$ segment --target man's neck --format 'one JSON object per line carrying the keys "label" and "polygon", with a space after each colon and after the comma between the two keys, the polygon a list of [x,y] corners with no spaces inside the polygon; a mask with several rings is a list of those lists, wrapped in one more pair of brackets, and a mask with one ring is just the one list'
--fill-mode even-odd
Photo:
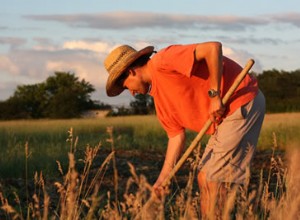
{"label": "man's neck", "polygon": [[151,73],[150,69],[148,65],[149,62],[148,62],[143,66],[139,67],[140,70],[139,71],[141,72],[143,81],[147,83],[151,84],[152,80]]}

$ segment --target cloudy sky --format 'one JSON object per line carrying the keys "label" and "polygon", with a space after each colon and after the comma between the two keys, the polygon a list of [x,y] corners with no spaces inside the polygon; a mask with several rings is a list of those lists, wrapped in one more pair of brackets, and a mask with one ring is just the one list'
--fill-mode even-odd
{"label": "cloudy sky", "polygon": [[184,44],[215,40],[223,42],[223,53],[244,65],[249,58],[254,58],[256,63],[253,69],[257,72],[273,69],[292,71],[300,68],[300,4],[299,0],[278,1],[274,0],[254,0],[250,1],[232,0],[154,0],[150,1],[122,0],[25,0],[0,0],[0,100],[4,100],[13,95],[17,85],[24,85],[40,83],[56,71],[64,71],[73,73],[81,79],[85,79],[92,84],[98,90],[92,94],[92,98],[110,104],[128,104],[130,99],[129,92],[114,98],[107,98],[105,91],[105,84],[107,77],[103,64],[103,60],[112,49],[121,44],[128,44],[138,49],[153,44],[157,50],[171,44]]}

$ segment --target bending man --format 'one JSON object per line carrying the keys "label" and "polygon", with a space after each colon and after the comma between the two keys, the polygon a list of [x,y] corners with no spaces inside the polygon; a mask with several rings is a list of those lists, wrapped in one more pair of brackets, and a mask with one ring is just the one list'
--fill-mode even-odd
{"label": "bending man", "polygon": [[218,42],[206,42],[197,44],[181,45],[171,45],[154,54],[154,47],[150,46],[138,51],[127,45],[120,46],[112,51],[107,57],[104,63],[109,75],[106,86],[107,96],[118,96],[123,90],[128,89],[132,95],[139,94],[149,94],[153,97],[157,116],[168,137],[168,144],[164,163],[159,176],[153,187],[158,195],[162,192],[161,185],[172,169],[183,151],[185,139],[185,128],[198,132],[209,117],[213,124],[207,133],[211,135],[199,165],[198,182],[201,194],[201,207],[202,215],[206,216],[213,207],[220,189],[222,191],[224,183],[232,183],[243,184],[247,179],[247,172],[256,147],[265,112],[265,102],[263,94],[258,87],[257,81],[252,75],[247,75],[228,102],[226,106],[222,105],[221,97],[225,94],[232,84],[235,78],[242,70],[241,66],[222,54],[222,44]]}

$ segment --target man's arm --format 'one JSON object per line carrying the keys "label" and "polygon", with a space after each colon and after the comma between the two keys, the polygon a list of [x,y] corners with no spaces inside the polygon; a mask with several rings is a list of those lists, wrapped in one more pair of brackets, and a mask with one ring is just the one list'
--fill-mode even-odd
{"label": "man's arm", "polygon": [[168,176],[172,170],[180,156],[183,150],[185,142],[185,133],[183,132],[171,138],[169,138],[168,143],[167,150],[163,167],[162,168],[159,176],[156,182],[153,186],[153,190],[159,195],[163,192],[163,188],[162,190],[161,185]]}
{"label": "man's arm", "polygon": [[[200,61],[205,60],[206,63],[208,68],[209,74],[210,85],[210,89],[212,89],[219,92],[220,90],[221,79],[223,70],[222,65],[223,54],[222,53],[222,44],[219,42],[205,42],[207,43],[202,43],[198,44],[195,50],[195,57],[196,61]],[[218,118],[220,118],[223,114],[225,110],[224,106],[222,105],[222,101],[220,95],[220,94],[212,98],[211,97],[210,110],[209,108],[210,119],[214,122],[216,122]]]}

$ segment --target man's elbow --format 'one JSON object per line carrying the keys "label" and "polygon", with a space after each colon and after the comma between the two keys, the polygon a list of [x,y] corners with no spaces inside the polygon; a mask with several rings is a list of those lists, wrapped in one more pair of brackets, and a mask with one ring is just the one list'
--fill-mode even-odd
{"label": "man's elbow", "polygon": [[213,42],[211,42],[211,46],[210,44],[211,48],[211,51],[218,52],[216,53],[222,52],[222,43],[217,41]]}

